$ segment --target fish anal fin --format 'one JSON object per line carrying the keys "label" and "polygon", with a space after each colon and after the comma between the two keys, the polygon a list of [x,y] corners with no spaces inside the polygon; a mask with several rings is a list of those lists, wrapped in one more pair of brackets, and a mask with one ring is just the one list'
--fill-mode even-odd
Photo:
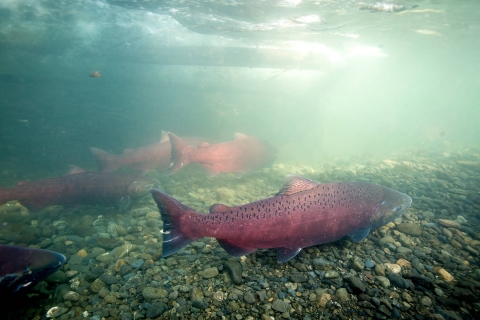
{"label": "fish anal fin", "polygon": [[87,171],[79,167],[74,165],[70,165],[69,168],[69,172],[68,170],[67,175],[73,175],[77,174],[84,173]]}
{"label": "fish anal fin", "polygon": [[371,228],[367,227],[369,228],[361,228],[357,230],[353,233],[349,235],[349,238],[354,242],[359,242],[363,240],[369,233],[371,229]]}
{"label": "fish anal fin", "polygon": [[209,212],[212,213],[220,213],[225,212],[230,209],[232,208],[228,206],[223,204],[218,203],[214,203],[210,208]]}
{"label": "fish anal fin", "polygon": [[304,191],[309,190],[317,186],[319,184],[315,182],[315,181],[293,175],[287,175],[287,179],[282,187],[277,194],[277,196],[280,195],[291,195]]}
{"label": "fish anal fin", "polygon": [[282,248],[277,248],[277,261],[282,263],[287,261],[295,257],[302,249],[303,248],[292,248],[280,247]]}
{"label": "fish anal fin", "polygon": [[237,140],[241,140],[249,138],[247,135],[240,133],[236,132],[234,135],[234,139]]}
{"label": "fish anal fin", "polygon": [[245,247],[235,244],[229,242],[225,240],[219,239],[217,239],[217,240],[222,248],[229,254],[234,257],[238,257],[246,255],[255,251],[256,251],[257,248]]}

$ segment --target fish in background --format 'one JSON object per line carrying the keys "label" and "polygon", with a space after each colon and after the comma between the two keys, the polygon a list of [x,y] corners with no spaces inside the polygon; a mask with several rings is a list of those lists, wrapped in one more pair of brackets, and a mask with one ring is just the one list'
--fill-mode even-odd
{"label": "fish in background", "polygon": [[254,171],[271,164],[275,159],[278,151],[266,141],[238,133],[236,133],[233,141],[213,144],[204,143],[195,148],[191,147],[180,138],[172,133],[169,133],[170,140],[172,148],[172,163],[169,170],[170,174],[174,173],[191,163],[198,163],[213,176],[219,173],[236,173],[239,178],[243,173]]}
{"label": "fish in background", "polygon": [[[91,151],[95,157],[100,171],[103,172],[112,172],[123,166],[127,166],[140,171],[144,174],[150,170],[156,168],[160,170],[167,170],[171,162],[171,147],[168,134],[166,132],[162,132],[162,137],[159,142],[135,149],[125,149],[122,155],[111,154],[98,148],[91,147]],[[186,137],[182,138],[186,144],[192,147],[196,147],[207,140],[203,138],[190,137]]]}
{"label": "fish in background", "polygon": [[34,287],[39,282],[43,280],[60,268],[65,263],[66,259],[62,254],[48,250],[6,245],[0,245],[0,297],[4,297],[7,295],[25,292]]}
{"label": "fish in background", "polygon": [[145,195],[157,183],[154,179],[137,175],[114,173],[108,173],[88,172],[76,166],[71,166],[69,173],[63,176],[28,182],[21,182],[14,187],[8,188],[0,188],[0,205],[12,200],[16,200],[26,207],[31,210],[40,210],[45,207],[51,205],[64,205],[69,206],[89,204],[115,203],[122,202],[125,209],[130,202],[130,197],[138,198]]}
{"label": "fish in background", "polygon": [[277,260],[284,263],[296,256],[303,248],[338,240],[346,236],[350,237],[352,241],[359,242],[367,236],[370,231],[386,224],[403,214],[411,204],[412,199],[407,195],[380,185],[370,183],[344,182],[319,184],[311,180],[295,176],[289,176],[286,183],[276,196],[243,205],[232,207],[221,204],[212,204],[209,214],[201,214],[186,206],[160,190],[152,189],[152,195],[158,206],[163,222],[163,234],[162,257],[170,256],[192,241],[204,237],[215,237],[228,254],[237,257],[246,255],[260,248],[277,248]]}

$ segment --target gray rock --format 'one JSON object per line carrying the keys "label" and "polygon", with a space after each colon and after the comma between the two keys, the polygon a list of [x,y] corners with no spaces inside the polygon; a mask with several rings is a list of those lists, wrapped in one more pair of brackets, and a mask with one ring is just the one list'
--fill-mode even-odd
{"label": "gray rock", "polygon": [[288,303],[278,299],[272,303],[272,309],[278,312],[283,313],[288,311],[290,307],[290,306]]}
{"label": "gray rock", "polygon": [[156,299],[160,299],[164,298],[168,296],[168,292],[164,289],[160,288],[149,287],[145,287],[142,292],[142,294],[145,300],[150,301]]}
{"label": "gray rock", "polygon": [[362,281],[357,277],[353,276],[351,276],[345,280],[347,281],[345,282],[349,283],[350,288],[352,289],[353,293],[358,295],[359,294],[365,292],[366,288]]}
{"label": "gray rock", "polygon": [[382,287],[387,288],[390,286],[390,282],[389,279],[383,276],[377,276],[376,279]]}
{"label": "gray rock", "polygon": [[153,302],[147,310],[146,315],[147,318],[155,318],[163,314],[168,309],[166,305],[164,303],[160,302]]}
{"label": "gray rock", "polygon": [[404,234],[400,234],[398,237],[399,242],[403,245],[408,247],[412,245],[413,243],[413,242],[408,236]]}
{"label": "gray rock", "polygon": [[76,265],[81,264],[84,258],[83,257],[76,254],[72,255],[68,261],[69,264],[72,265]]}
{"label": "gray rock", "polygon": [[431,299],[427,296],[423,296],[420,301],[422,305],[427,307],[432,305],[432,303]]}
{"label": "gray rock", "polygon": [[400,288],[405,288],[405,289],[410,287],[409,282],[396,273],[391,272],[388,274],[388,278],[393,286]]}
{"label": "gray rock", "polygon": [[353,260],[352,265],[352,269],[354,269],[356,271],[361,271],[365,268],[365,264],[364,263],[360,258],[357,258]]}
{"label": "gray rock", "polygon": [[192,303],[193,307],[195,307],[203,310],[209,307],[209,304],[204,300],[206,299],[201,298],[199,299],[195,299]]}
{"label": "gray rock", "polygon": [[300,283],[305,282],[309,279],[306,276],[300,273],[293,273],[290,277],[290,281],[296,283]]}
{"label": "gray rock", "polygon": [[337,278],[339,275],[339,273],[333,270],[332,270],[325,272],[325,278],[328,279]]}
{"label": "gray rock", "polygon": [[63,296],[64,300],[73,301],[79,301],[80,299],[80,295],[77,293],[73,291],[69,291]]}
{"label": "gray rock", "polygon": [[375,271],[376,275],[380,276],[384,276],[386,275],[385,272],[385,268],[384,264],[377,263],[375,266]]}
{"label": "gray rock", "polygon": [[105,273],[100,276],[100,280],[101,280],[107,284],[110,285],[118,283],[118,279],[113,275],[109,273]]}
{"label": "gray rock", "polygon": [[408,235],[417,237],[421,235],[422,231],[421,227],[413,223],[401,223],[397,225],[396,224],[396,229],[401,232]]}
{"label": "gray rock", "polygon": [[346,289],[344,288],[338,288],[335,295],[337,299],[341,302],[344,302],[349,300],[350,298],[348,293]]}
{"label": "gray rock", "polygon": [[206,269],[201,272],[202,277],[206,279],[212,278],[217,276],[219,273],[218,269],[215,267],[211,267]]}
{"label": "gray rock", "polygon": [[388,243],[392,243],[392,245],[395,241],[396,242],[394,238],[390,236],[386,236],[382,238],[378,241],[380,246],[383,246]]}
{"label": "gray rock", "polygon": [[243,298],[246,303],[251,304],[255,303],[256,299],[255,300],[255,296],[253,292],[248,291],[244,293]]}
{"label": "gray rock", "polygon": [[229,275],[233,282],[234,283],[238,285],[242,283],[242,267],[240,263],[238,261],[234,260],[228,260],[224,265]]}
{"label": "gray rock", "polygon": [[65,274],[62,270],[58,270],[50,276],[45,280],[50,283],[55,283],[57,284],[66,282],[67,279]]}
{"label": "gray rock", "polygon": [[203,290],[201,288],[197,287],[193,287],[191,290],[190,295],[191,300],[194,301],[200,299],[202,299],[204,297]]}

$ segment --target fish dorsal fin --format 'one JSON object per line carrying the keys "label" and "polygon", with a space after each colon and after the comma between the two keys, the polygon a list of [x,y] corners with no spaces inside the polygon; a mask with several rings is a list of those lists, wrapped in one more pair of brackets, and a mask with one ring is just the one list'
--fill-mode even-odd
{"label": "fish dorsal fin", "polygon": [[161,133],[161,138],[159,142],[161,143],[166,142],[170,141],[169,140],[169,137],[167,132],[163,131]]}
{"label": "fish dorsal fin", "polygon": [[126,148],[125,150],[124,148],[123,154],[126,154],[134,152],[133,151],[133,149],[131,148]]}
{"label": "fish dorsal fin", "polygon": [[220,213],[228,211],[228,210],[232,208],[223,204],[218,203],[214,203],[210,208],[210,213]]}
{"label": "fish dorsal fin", "polygon": [[297,255],[302,249],[303,248],[292,248],[280,247],[282,248],[277,248],[277,261],[282,263],[287,261],[291,259]]}
{"label": "fish dorsal fin", "polygon": [[210,145],[208,142],[202,142],[197,146],[200,147],[206,147]]}
{"label": "fish dorsal fin", "polygon": [[234,139],[236,140],[240,140],[247,139],[248,137],[247,135],[240,133],[239,134],[238,132],[234,134]]}
{"label": "fish dorsal fin", "polygon": [[315,181],[297,176],[291,175],[287,175],[287,179],[283,186],[276,195],[291,195],[304,191],[309,190],[317,186],[319,184],[315,182]]}
{"label": "fish dorsal fin", "polygon": [[70,165],[69,168],[69,172],[68,170],[67,175],[73,175],[77,174],[84,173],[87,171],[79,167],[74,165]]}

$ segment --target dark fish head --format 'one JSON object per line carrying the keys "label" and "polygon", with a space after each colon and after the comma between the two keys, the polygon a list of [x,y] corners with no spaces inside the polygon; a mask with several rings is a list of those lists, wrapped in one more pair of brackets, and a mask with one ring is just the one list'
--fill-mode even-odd
{"label": "dark fish head", "polygon": [[128,195],[135,198],[139,198],[145,196],[150,190],[151,189],[157,185],[158,185],[158,181],[152,178],[146,177],[140,177],[130,184],[127,191]]}
{"label": "dark fish head", "polygon": [[27,291],[56,271],[65,263],[66,259],[62,254],[47,250],[21,247],[4,245],[0,245],[0,294],[7,294]]}
{"label": "dark fish head", "polygon": [[374,229],[384,225],[392,221],[402,215],[408,208],[412,204],[412,199],[407,195],[389,188],[383,187],[383,197],[372,217],[372,228]]}

